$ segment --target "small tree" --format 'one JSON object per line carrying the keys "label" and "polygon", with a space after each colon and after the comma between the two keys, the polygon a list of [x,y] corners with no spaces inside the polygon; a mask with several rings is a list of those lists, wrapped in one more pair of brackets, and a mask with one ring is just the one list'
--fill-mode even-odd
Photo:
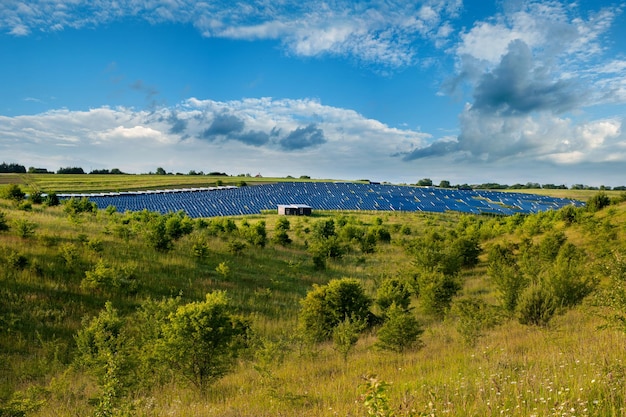
{"label": "small tree", "polygon": [[611,203],[610,199],[605,192],[599,192],[587,200],[586,204],[587,210],[591,212],[595,212],[600,210],[607,206]]}
{"label": "small tree", "polygon": [[21,189],[19,185],[15,184],[10,184],[5,186],[0,195],[3,198],[11,200],[17,203],[21,202],[25,197],[25,193]]}
{"label": "small tree", "polygon": [[369,322],[371,300],[366,294],[360,282],[351,278],[334,279],[324,286],[315,285],[314,287],[301,302],[302,309],[299,317],[300,325],[305,337],[311,342],[318,342],[330,339],[336,326],[347,318],[355,322]]}
{"label": "small tree", "polygon": [[414,347],[419,346],[419,338],[423,331],[416,317],[409,311],[393,303],[388,309],[385,321],[377,333],[378,339],[376,346],[382,349],[398,352],[402,352]]}
{"label": "small tree", "polygon": [[519,301],[518,312],[518,319],[521,324],[542,326],[546,326],[556,311],[556,303],[552,294],[545,288],[540,285],[532,285],[523,293]]}
{"label": "small tree", "polygon": [[409,285],[405,282],[398,278],[389,278],[384,280],[377,290],[376,294],[375,303],[381,310],[384,316],[389,308],[393,303],[394,305],[408,311],[411,300],[411,290]]}
{"label": "small tree", "polygon": [[96,317],[89,321],[85,321],[82,328],[78,333],[76,337],[78,352],[75,363],[95,377],[102,391],[97,406],[97,415],[113,415],[115,409],[126,390],[133,386],[136,381],[136,377],[133,372],[134,366],[134,357],[131,352],[129,340],[124,329],[125,323],[111,303],[107,302],[103,311]]}
{"label": "small tree", "polygon": [[333,331],[332,336],[334,347],[342,356],[344,362],[347,362],[349,353],[356,344],[359,338],[360,333],[365,329],[367,323],[357,320],[353,320],[347,317],[335,327]]}
{"label": "small tree", "polygon": [[202,391],[206,390],[211,384],[228,373],[233,365],[236,358],[245,344],[250,328],[248,322],[233,313],[228,300],[224,292],[214,292],[206,295],[205,301],[192,303],[179,307],[176,312],[171,314],[169,322],[163,328],[163,342],[162,349],[164,358],[176,373]]}

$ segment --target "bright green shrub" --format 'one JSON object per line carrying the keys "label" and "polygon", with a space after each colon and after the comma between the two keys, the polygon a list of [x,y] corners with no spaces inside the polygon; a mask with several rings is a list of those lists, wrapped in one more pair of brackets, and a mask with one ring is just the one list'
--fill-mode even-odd
{"label": "bright green shrub", "polygon": [[232,368],[238,355],[245,344],[250,328],[250,324],[239,316],[235,315],[224,292],[214,292],[206,295],[206,299],[201,302],[195,302],[178,307],[176,311],[170,315],[169,320],[163,327],[163,337],[161,346],[163,359],[169,364],[172,370],[184,380],[190,382],[203,392],[213,383],[228,373]]}
{"label": "bright green shrub", "polygon": [[532,285],[526,289],[520,298],[518,306],[518,319],[521,324],[543,326],[547,325],[550,320],[556,312],[557,305],[553,296],[549,290],[540,285]]}
{"label": "bright green shrub", "polygon": [[419,294],[419,300],[423,311],[428,314],[440,319],[444,317],[450,306],[452,299],[462,287],[456,275],[447,275],[441,272],[424,272],[418,276]]}
{"label": "bright green shrub", "polygon": [[423,331],[416,317],[409,311],[393,303],[387,310],[386,319],[377,332],[378,341],[376,342],[376,346],[381,349],[402,352],[412,348],[420,346],[420,342],[419,338]]}
{"label": "bright green shrub", "polygon": [[301,310],[299,316],[299,324],[307,340],[314,342],[318,342],[330,339],[336,326],[347,318],[355,322],[365,322],[369,324],[371,300],[366,294],[360,282],[351,278],[333,279],[327,284],[322,286],[316,285],[307,294],[305,298],[301,300]]}
{"label": "bright green shrub", "polygon": [[411,288],[406,282],[398,278],[388,278],[383,281],[376,291],[375,303],[381,310],[384,316],[390,306],[394,304],[398,307],[408,310],[411,300]]}

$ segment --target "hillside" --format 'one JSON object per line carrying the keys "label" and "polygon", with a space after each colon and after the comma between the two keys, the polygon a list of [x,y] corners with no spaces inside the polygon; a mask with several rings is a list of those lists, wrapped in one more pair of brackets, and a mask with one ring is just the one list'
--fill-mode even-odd
{"label": "hillside", "polygon": [[[600,313],[623,312],[624,302],[611,307],[597,307],[599,298],[624,278],[626,206],[618,202],[598,211],[574,207],[527,216],[496,217],[454,213],[358,212],[320,212],[309,218],[286,218],[271,214],[193,220],[182,214],[95,212],[92,205],[54,206],[0,201],[0,263],[2,270],[0,292],[0,415],[275,416],[373,415],[364,394],[368,390],[377,405],[387,403],[399,415],[623,415],[624,393],[623,330],[598,327],[607,323]],[[224,290],[235,312],[246,320],[252,332],[232,368],[201,390],[181,374],[180,367],[164,365],[171,358],[155,348],[167,339],[167,325],[177,310],[204,300],[207,293]],[[303,298],[314,288],[345,277],[354,278],[373,301],[370,311],[374,318],[347,352],[335,340],[310,343],[298,322]],[[420,322],[419,342],[397,351],[377,349],[387,319],[381,290],[392,284],[409,290],[408,313]],[[94,316],[118,326],[103,341],[94,336],[87,354],[82,341],[97,322]],[[101,357],[103,342],[118,349]]]}

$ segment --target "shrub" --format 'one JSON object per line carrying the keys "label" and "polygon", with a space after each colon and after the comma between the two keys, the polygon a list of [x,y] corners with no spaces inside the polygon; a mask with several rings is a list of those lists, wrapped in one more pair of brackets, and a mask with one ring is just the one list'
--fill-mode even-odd
{"label": "shrub", "polygon": [[344,362],[347,362],[349,353],[357,342],[359,338],[360,333],[365,329],[367,324],[363,321],[353,320],[347,317],[342,321],[333,329],[332,338],[335,350],[337,350],[342,356]]}
{"label": "shrub", "polygon": [[314,285],[314,287],[301,302],[302,309],[299,316],[299,322],[304,335],[309,341],[318,342],[330,339],[336,326],[347,318],[355,322],[369,322],[370,314],[371,299],[367,296],[360,282],[355,279],[346,278],[332,280],[327,284],[322,286]]}
{"label": "shrub", "polygon": [[380,328],[377,333],[378,340],[376,346],[381,349],[402,352],[420,345],[419,338],[423,331],[416,317],[409,311],[393,303],[387,310],[386,319]]}
{"label": "shrub", "polygon": [[159,251],[164,252],[170,250],[172,246],[172,237],[167,233],[166,218],[162,216],[159,216],[148,223],[148,227],[146,235],[146,239],[149,246]]}
{"label": "shrub", "polygon": [[476,297],[465,297],[455,301],[452,306],[452,313],[456,319],[456,328],[466,345],[472,347],[476,344],[477,339],[482,335],[485,330],[494,327],[501,320],[495,307]]}
{"label": "shrub", "polygon": [[48,193],[45,199],[44,200],[44,204],[49,207],[57,206],[61,203],[56,193]]}
{"label": "shrub", "polygon": [[419,295],[420,304],[424,312],[440,319],[444,317],[450,306],[452,299],[462,287],[456,276],[452,275],[447,275],[440,272],[425,272],[418,277]]}
{"label": "shrub", "polygon": [[176,311],[170,315],[169,322],[164,325],[163,329],[162,354],[164,359],[176,373],[202,391],[229,372],[242,348],[245,347],[250,328],[247,321],[234,314],[225,293],[221,292],[214,292],[206,295],[206,299],[201,302],[195,302],[178,307]]}
{"label": "shrub", "polygon": [[292,240],[287,233],[287,231],[282,229],[277,229],[272,239],[272,242],[283,246],[289,245],[292,241]]}
{"label": "shrub", "polygon": [[11,200],[17,203],[21,202],[25,197],[25,193],[21,189],[19,185],[15,184],[6,185],[1,191],[0,197]]}
{"label": "shrub", "polygon": [[511,313],[515,311],[521,293],[528,286],[528,280],[522,276],[517,265],[511,247],[496,245],[490,249],[488,256],[489,263],[488,266],[488,274],[492,281],[495,285],[500,299],[505,310]]}
{"label": "shrub", "polygon": [[587,259],[583,251],[577,248],[572,244],[566,243],[561,248],[551,268],[547,271],[544,279],[544,283],[551,293],[557,306],[560,307],[570,307],[579,303],[589,294],[593,291],[597,284],[596,280],[587,269],[586,265]]}
{"label": "shrub", "polygon": [[134,363],[134,357],[132,353],[130,340],[125,330],[125,323],[111,303],[107,302],[103,311],[96,317],[88,321],[83,321],[83,328],[76,334],[77,353],[75,364],[83,368],[90,374],[95,377],[99,384],[104,390],[103,396],[100,400],[99,408],[114,406],[110,404],[123,395],[125,390],[132,386],[137,378],[133,375]]}
{"label": "shrub", "polygon": [[553,296],[547,289],[540,285],[532,285],[521,295],[518,308],[518,319],[521,324],[543,326],[547,325],[550,320],[556,312],[556,304]]}
{"label": "shrub", "polygon": [[29,198],[30,202],[33,204],[42,204],[43,202],[43,197],[41,192],[39,191],[34,191],[30,193]]}
{"label": "shrub", "polygon": [[8,231],[10,228],[7,222],[6,213],[1,211],[0,212],[0,232],[4,231]]}
{"label": "shrub", "polygon": [[375,299],[375,303],[381,310],[384,316],[385,315],[389,307],[393,304],[403,309],[408,310],[411,300],[411,290],[408,284],[398,278],[389,278],[384,280],[377,290]]}
{"label": "shrub", "polygon": [[591,212],[596,212],[611,204],[610,198],[603,192],[599,192],[587,200],[586,205],[587,210]]}
{"label": "shrub", "polygon": [[28,220],[24,219],[16,219],[14,222],[14,227],[16,231],[17,235],[23,238],[27,238],[32,237],[35,233],[35,229],[37,228],[37,224]]}

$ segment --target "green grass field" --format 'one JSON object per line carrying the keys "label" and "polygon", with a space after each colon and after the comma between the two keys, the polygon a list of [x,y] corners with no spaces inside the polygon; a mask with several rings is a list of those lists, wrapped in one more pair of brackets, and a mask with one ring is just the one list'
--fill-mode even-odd
{"label": "green grass field", "polygon": [[[71,213],[64,207],[22,206],[0,198],[0,222],[9,228],[0,232],[0,415],[65,416],[104,415],[171,416],[390,416],[438,416],[626,416],[626,366],[624,354],[626,331],[606,325],[605,315],[623,314],[624,304],[600,308],[603,290],[619,287],[625,269],[619,261],[626,252],[626,206],[619,202],[593,214],[580,209],[573,218],[552,212],[507,218],[455,214],[402,213],[320,212],[311,217],[289,218],[291,244],[283,245],[272,242],[280,216],[271,213],[231,218],[238,232],[214,232],[212,219],[190,220],[192,229],[172,241],[172,248],[161,252],[150,245],[150,214]],[[108,409],[100,404],[107,391],[88,370],[76,365],[76,334],[84,325],[84,319],[96,316],[110,300],[123,318],[134,321],[138,307],[148,301],[180,296],[183,303],[203,300],[206,292],[225,290],[239,312],[249,318],[258,339],[280,343],[278,351],[257,345],[241,357],[233,370],[202,393],[182,380],[171,376],[159,384],[147,384],[116,396]],[[461,236],[476,236],[482,250],[476,266],[460,270],[461,288],[442,317],[431,315],[426,308],[425,290],[417,288],[411,299],[411,310],[422,326],[421,346],[401,353],[376,349],[378,326],[364,330],[345,362],[331,341],[308,346],[297,337],[300,300],[314,287],[342,277],[356,278],[372,298],[384,280],[395,277],[415,284],[425,274],[419,254],[409,250],[425,239],[450,239]],[[496,245],[511,245],[519,257],[519,267],[538,271],[533,280],[550,280],[554,274],[576,280],[567,270],[553,269],[558,261],[541,252],[522,265],[521,250],[529,241],[537,248],[555,234],[574,246],[584,261],[571,271],[598,280],[593,292],[571,307],[562,305],[545,326],[520,324],[517,313],[506,314],[501,306],[501,294],[490,275],[489,250]],[[206,186],[219,178],[184,176],[121,176],[1,175],[4,184],[14,182],[46,191],[67,192]],[[341,257],[327,259],[325,269],[315,268],[311,252],[317,222],[333,220],[345,251]],[[489,304],[501,318],[495,326],[471,327],[454,306],[470,296]],[[364,397],[368,375],[390,384],[379,392],[378,403],[387,402],[390,411],[373,414]],[[358,230],[371,231],[379,228],[389,231],[390,242],[376,241],[374,252],[364,252],[357,239],[345,237]],[[85,279],[102,262],[121,280],[85,286]],[[263,220],[269,239],[263,248],[247,241],[244,232]],[[223,180],[255,182],[252,178],[218,177]],[[242,251],[233,251],[233,240],[245,243]],[[472,344],[466,340],[467,331],[474,329]],[[594,193],[577,191],[579,199]]]}

